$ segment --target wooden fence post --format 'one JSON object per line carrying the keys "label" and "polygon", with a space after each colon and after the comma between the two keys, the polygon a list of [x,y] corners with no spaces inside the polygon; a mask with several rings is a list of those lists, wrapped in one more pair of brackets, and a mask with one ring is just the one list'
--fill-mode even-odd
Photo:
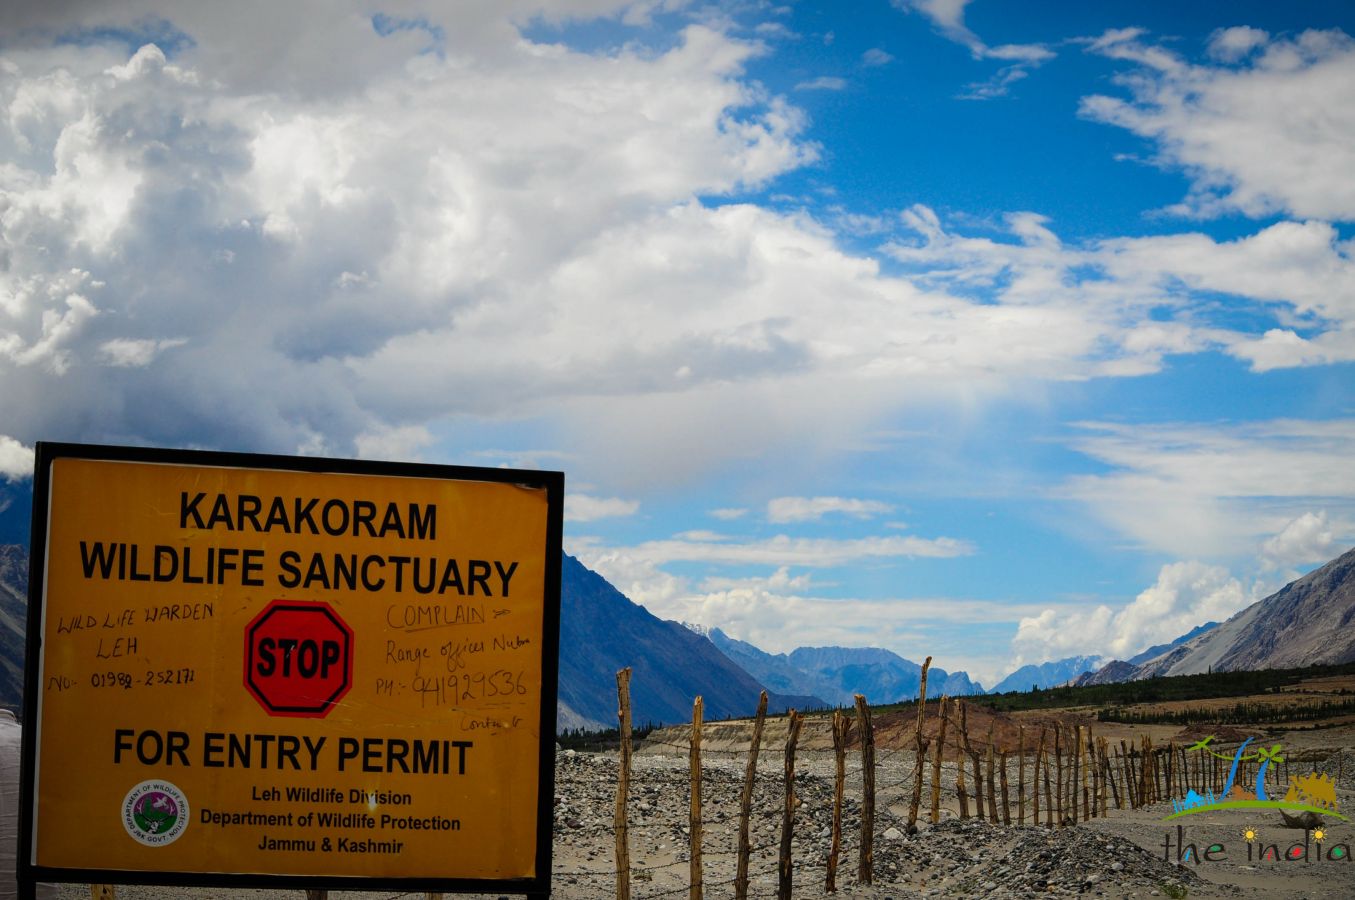
{"label": "wooden fence post", "polygon": [[1175,794],[1175,784],[1176,768],[1175,764],[1176,748],[1174,740],[1169,742],[1165,755],[1166,763],[1166,777],[1165,779],[1167,787],[1165,795],[1168,799]]}
{"label": "wooden fence post", "polygon": [[918,704],[915,732],[914,783],[907,824],[907,830],[911,833],[916,831],[916,822],[921,799],[923,773],[927,744],[923,734],[925,715],[927,677],[932,657],[927,656],[921,670]]}
{"label": "wooden fence post", "polygon": [[1115,776],[1114,768],[1109,759],[1108,750],[1108,743],[1106,738],[1099,738],[1101,761],[1105,777],[1108,782],[1117,811],[1123,808]]}
{"label": "wooden fence post", "polygon": [[834,795],[831,834],[831,846],[827,864],[825,891],[830,894],[836,891],[836,872],[841,845],[841,824],[845,785],[845,754],[849,721],[848,717],[839,710],[834,710],[832,726],[836,768],[835,772]]}
{"label": "wooden fence post", "polygon": [[874,734],[870,711],[864,696],[856,693],[855,701],[862,742],[862,761],[863,795],[858,875],[858,883],[868,885],[873,883],[873,836],[875,805],[875,757]]}
{"label": "wooden fence post", "polygon": [[1092,807],[1094,816],[1105,816],[1105,801],[1109,793],[1106,783],[1105,771],[1106,767],[1100,754],[1100,748],[1105,739],[1093,735],[1089,730],[1088,741],[1088,763],[1092,768]]}
{"label": "wooden fence post", "polygon": [[689,836],[690,840],[689,867],[689,900],[702,900],[703,892],[702,850],[701,735],[703,720],[703,696],[697,696],[694,701],[690,740],[690,785]]}
{"label": "wooden fence post", "polygon": [[620,752],[618,781],[614,820],[616,875],[616,891],[618,900],[630,900],[630,867],[627,825],[627,800],[631,762],[631,715],[629,690],[631,670],[628,666],[617,673],[619,708],[618,715],[619,721]]}
{"label": "wooden fence post", "polygon": [[1002,820],[1005,827],[1011,825],[1009,785],[1007,768],[1008,760],[1008,752],[1004,749],[1000,754],[1000,782],[1002,802]]}
{"label": "wooden fence post", "polygon": [[964,728],[963,701],[957,699],[956,704],[961,711],[961,739],[957,741],[957,761],[956,790],[960,816],[961,820],[968,820],[969,814],[965,778],[966,751],[968,746],[967,734]]}
{"label": "wooden fence post", "polygon": [[1122,773],[1124,780],[1126,798],[1132,808],[1137,809],[1139,805],[1133,777],[1132,751],[1127,745],[1125,740],[1121,738],[1120,745],[1121,754],[1119,759],[1123,768]]}
{"label": "wooden fence post", "polygon": [[1056,723],[1055,728],[1054,747],[1056,772],[1055,785],[1056,789],[1055,802],[1055,809],[1058,828],[1062,828],[1064,824],[1063,779],[1062,751],[1061,747],[1062,727],[1061,723]]}
{"label": "wooden fence post", "polygon": [[995,722],[995,717],[990,720],[987,738],[987,776],[986,783],[989,812],[989,821],[993,824],[997,824],[999,820],[996,803],[995,780],[995,750],[993,737]]}
{"label": "wooden fence post", "polygon": [[1152,752],[1153,760],[1152,775],[1153,773],[1153,792],[1155,800],[1160,799],[1163,795],[1163,776],[1162,753],[1160,748],[1154,747]]}
{"label": "wooden fence post", "polygon": [[1152,749],[1148,739],[1145,735],[1141,740],[1141,760],[1142,772],[1141,779],[1143,783],[1141,791],[1141,801],[1143,805],[1150,805],[1155,799],[1154,795],[1155,791],[1152,782]]}
{"label": "wooden fence post", "polygon": [[1099,808],[1099,793],[1100,789],[1099,770],[1095,741],[1091,726],[1088,726],[1083,749],[1086,778],[1089,782],[1090,786],[1089,804],[1090,810],[1088,818],[1094,818],[1100,815]]}
{"label": "wooden fence post", "polygon": [[1153,797],[1155,802],[1161,801],[1164,797],[1164,793],[1162,785],[1163,768],[1162,763],[1162,752],[1160,748],[1153,746],[1152,751]]}
{"label": "wooden fence post", "polygon": [[802,720],[802,716],[793,709],[788,712],[788,731],[785,748],[785,801],[783,813],[779,861],[778,900],[791,900],[792,896],[793,863],[791,851],[795,797],[794,772],[795,752]]}
{"label": "wooden fence post", "polygon": [[[1124,805],[1133,807],[1128,783],[1124,779],[1125,770],[1120,748],[1112,748],[1114,753],[1114,757],[1111,764],[1113,769],[1122,780],[1124,787],[1123,795]],[[1121,744],[1123,747],[1123,740]]]}
{"label": "wooden fence post", "polygon": [[943,757],[944,759],[947,721],[946,709],[947,697],[942,695],[939,705],[939,714],[938,734],[932,758],[931,819],[932,824],[939,824],[940,814],[940,803]]}
{"label": "wooden fence post", "polygon": [[1032,799],[1033,812],[1032,823],[1038,826],[1040,818],[1040,782],[1041,764],[1043,757],[1046,732],[1045,726],[1041,725],[1037,743],[1034,763]]}
{"label": "wooden fence post", "polygon": [[[1071,808],[1073,825],[1080,821],[1079,814],[1079,803],[1078,788],[1082,747],[1082,725],[1076,725],[1074,731],[1073,745],[1070,749],[1070,755],[1072,768],[1070,776],[1069,792],[1071,796]],[[1080,773],[1085,776],[1085,772]]]}
{"label": "wooden fence post", "polygon": [[750,745],[741,799],[735,885],[735,900],[746,900],[748,885],[748,871],[750,848],[749,824],[758,757],[768,702],[766,690],[761,692]]}
{"label": "wooden fence post", "polygon": [[1047,827],[1053,827],[1055,808],[1051,792],[1049,763],[1047,755],[1043,762],[1043,771],[1042,775],[1044,783],[1045,801],[1046,808],[1045,823]]}
{"label": "wooden fence post", "polygon": [[1079,727],[1079,743],[1078,754],[1082,762],[1081,780],[1083,804],[1083,821],[1090,820],[1093,810],[1091,809],[1092,793],[1089,786],[1089,780],[1091,765],[1091,759],[1088,753],[1088,745],[1090,741],[1090,727],[1085,730],[1085,739],[1081,739],[1085,729]]}
{"label": "wooden fence post", "polygon": [[1025,799],[1024,756],[1024,726],[1020,725],[1018,729],[1018,747],[1017,751],[1018,769],[1017,791],[1018,813],[1017,821],[1018,825],[1024,825]]}
{"label": "wooden fence post", "polygon": [[1139,786],[1140,806],[1146,806],[1152,803],[1150,778],[1151,770],[1151,757],[1148,736],[1142,735],[1140,739],[1141,753],[1141,765],[1139,774],[1140,788]]}
{"label": "wooden fence post", "polygon": [[970,758],[974,780],[974,797],[976,809],[975,814],[977,818],[981,820],[985,818],[984,805],[984,782],[981,763],[981,754],[979,750],[973,748],[968,739],[966,731],[966,751]]}

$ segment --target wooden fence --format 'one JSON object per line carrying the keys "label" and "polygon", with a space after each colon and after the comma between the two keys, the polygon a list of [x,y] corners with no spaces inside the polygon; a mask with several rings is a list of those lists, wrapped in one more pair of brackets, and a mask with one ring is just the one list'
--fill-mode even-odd
{"label": "wooden fence", "polygon": [[[1146,735],[1112,744],[1088,725],[1044,724],[1030,734],[1018,724],[1015,740],[996,734],[992,718],[984,735],[971,734],[966,699],[942,696],[938,702],[926,700],[930,656],[924,663],[910,742],[886,755],[912,754],[911,776],[892,786],[906,788],[907,815],[898,821],[909,834],[916,830],[924,796],[929,797],[928,821],[939,823],[946,783],[954,794],[960,820],[975,818],[995,824],[1066,828],[1110,812],[1183,798],[1189,792],[1222,800],[1232,763],[1219,756],[1231,756],[1235,746],[1167,744],[1159,747]],[[856,694],[854,711],[835,710],[830,718],[834,767],[830,845],[822,881],[824,892],[835,893],[845,828],[846,761],[852,744],[859,750],[861,781],[857,849],[857,884],[870,885],[874,879],[877,754],[875,723],[866,697]],[[631,899],[628,811],[633,752],[630,698],[630,668],[617,672],[618,719],[620,739],[614,820],[616,893],[618,900]],[[690,801],[688,823],[689,899],[704,900],[702,760],[704,702],[696,697],[687,743],[673,746],[689,753]],[[777,899],[791,900],[795,878],[792,854],[796,806],[795,763],[804,717],[792,709],[787,715],[780,831],[777,847]],[[749,896],[750,823],[768,702],[763,691],[752,725],[740,798],[734,897],[743,900]],[[1267,790],[1275,797],[1289,780],[1289,757],[1273,755],[1264,775]],[[1241,760],[1233,785],[1255,785],[1260,758]],[[91,885],[93,900],[114,900],[112,885]],[[325,900],[327,891],[306,890],[307,900]],[[925,726],[929,717],[936,721],[930,737]],[[441,900],[442,894],[426,893],[427,900]]]}
{"label": "wooden fence", "polygon": [[[1215,754],[1231,756],[1235,747],[1169,744],[1159,747],[1147,735],[1113,744],[1089,725],[1045,724],[1037,728],[1016,725],[1016,736],[995,735],[993,717],[984,736],[971,734],[965,698],[926,700],[930,656],[924,663],[910,741],[888,755],[911,754],[911,775],[903,781],[908,813],[899,820],[905,833],[915,832],[924,796],[929,796],[929,822],[939,823],[943,792],[953,791],[960,819],[976,818],[995,824],[1064,828],[1120,810],[1183,798],[1190,791],[1222,798],[1231,763]],[[838,709],[830,717],[835,768],[830,841],[822,884],[826,893],[836,891],[842,846],[846,761],[850,746],[859,748],[861,781],[857,884],[873,884],[877,758],[875,727],[866,697],[856,694],[854,715]],[[795,819],[795,763],[804,717],[793,709],[788,713],[784,757],[784,788],[777,863],[777,900],[790,899],[795,877],[791,852]],[[625,810],[631,763],[629,692],[630,669],[618,673],[622,741],[616,805],[616,897],[630,900],[630,869]],[[739,900],[749,896],[750,816],[768,699],[763,691],[752,725],[740,803],[734,896]],[[686,748],[690,754],[689,900],[703,898],[701,767],[703,700],[697,697]],[[1289,779],[1288,760],[1279,756],[1265,771],[1267,788],[1274,796]],[[1232,783],[1244,786],[1256,784],[1258,759],[1242,760]],[[925,726],[929,717],[936,720],[929,734]],[[972,773],[972,789],[966,779],[966,766]],[[647,743],[666,743],[652,734]]]}

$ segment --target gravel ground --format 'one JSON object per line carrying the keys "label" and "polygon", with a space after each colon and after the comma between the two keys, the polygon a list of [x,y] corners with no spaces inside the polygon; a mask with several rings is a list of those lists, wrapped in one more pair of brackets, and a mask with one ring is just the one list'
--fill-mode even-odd
{"label": "gravel ground", "polygon": [[[860,775],[849,764],[836,897],[869,899],[922,897],[1001,898],[1055,896],[1106,897],[1355,898],[1355,863],[1248,861],[1243,829],[1256,828],[1262,842],[1277,842],[1282,852],[1304,833],[1280,830],[1275,813],[1248,819],[1236,812],[1191,818],[1186,842],[1226,845],[1226,860],[1180,867],[1161,844],[1176,828],[1163,821],[1171,806],[1118,811],[1075,827],[1005,826],[958,818],[949,785],[941,822],[907,834],[906,820],[912,768],[908,753],[883,753],[877,772],[874,885],[860,884],[857,877]],[[617,755],[565,752],[557,754],[553,896],[565,900],[615,897],[613,815],[618,767]],[[634,758],[629,806],[632,898],[686,897],[689,892],[689,763],[684,753],[641,753]],[[743,764],[742,753],[711,750],[703,758],[703,865],[705,898],[732,897]],[[794,897],[822,897],[830,839],[834,764],[831,754],[808,752],[797,757],[793,857]],[[784,779],[781,753],[763,752],[751,819],[750,897],[776,897]],[[164,897],[299,898],[298,891],[177,889],[120,886],[116,895],[127,900],[160,900]],[[1333,820],[1326,827],[1327,846],[1355,843],[1351,825]],[[1354,754],[1347,752],[1339,798],[1350,809]],[[364,900],[424,896],[386,892],[334,892],[334,896]],[[55,893],[62,898],[89,898],[87,885],[63,885]],[[924,794],[922,819],[927,819],[928,797]],[[1336,768],[1334,758],[1317,769]]]}

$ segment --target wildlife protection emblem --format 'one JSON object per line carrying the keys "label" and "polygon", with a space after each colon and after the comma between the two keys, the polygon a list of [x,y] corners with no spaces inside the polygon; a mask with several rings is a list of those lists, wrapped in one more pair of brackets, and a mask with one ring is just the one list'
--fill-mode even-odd
{"label": "wildlife protection emblem", "polygon": [[135,840],[144,845],[154,847],[166,846],[178,839],[186,828],[190,819],[187,800],[181,790],[174,784],[161,780],[147,780],[136,785],[127,793],[122,810],[122,820],[127,833]]}

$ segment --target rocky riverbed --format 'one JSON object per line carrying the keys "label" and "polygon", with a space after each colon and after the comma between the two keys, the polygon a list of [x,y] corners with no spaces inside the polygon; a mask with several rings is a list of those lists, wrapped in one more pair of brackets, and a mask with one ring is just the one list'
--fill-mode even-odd
{"label": "rocky riverbed", "polygon": [[[843,831],[837,875],[838,897],[869,898],[918,896],[1019,897],[1050,893],[1113,897],[1195,895],[1201,883],[1199,877],[1133,842],[1088,827],[1049,829],[1039,826],[1005,826],[958,818],[949,811],[935,827],[922,820],[915,833],[908,833],[905,782],[911,778],[911,765],[885,763],[878,770],[873,885],[863,884],[858,876],[860,837],[859,777],[849,779],[843,814]],[[638,898],[685,894],[690,875],[689,762],[678,756],[639,756],[634,760],[631,799],[632,896]],[[557,864],[557,896],[581,898],[611,896],[614,853],[613,820],[617,763],[615,756],[561,755],[557,769],[556,851],[559,861],[574,858],[584,864],[573,870]],[[794,836],[792,841],[794,896],[822,897],[832,832],[833,761],[830,755],[816,754],[796,760]],[[709,897],[732,896],[743,767],[737,759],[703,764],[703,893]],[[784,773],[779,756],[770,754],[760,770],[751,813],[750,896],[776,896],[778,882],[778,855],[784,794]]]}
{"label": "rocky riverbed", "polygon": [[[1107,816],[1062,829],[1027,824],[1006,826],[959,818],[953,790],[953,770],[947,766],[940,823],[929,823],[929,792],[924,792],[917,829],[910,833],[906,822],[913,785],[911,754],[885,750],[878,763],[873,885],[858,879],[861,779],[856,759],[848,767],[836,896],[864,900],[922,897],[995,898],[1075,896],[1111,898],[1185,897],[1236,898],[1341,898],[1355,896],[1355,863],[1327,858],[1331,847],[1355,844],[1355,832],[1349,824],[1328,816],[1320,844],[1308,833],[1283,829],[1273,809],[1250,816],[1234,811],[1192,817],[1179,834],[1200,853],[1217,846],[1211,860],[1177,864],[1176,823],[1164,823],[1170,804],[1137,810],[1110,810]],[[593,900],[616,897],[614,817],[618,755],[562,752],[556,755],[553,896],[566,900]],[[677,748],[660,745],[634,757],[628,810],[632,898],[687,897],[690,877],[689,760]],[[830,849],[834,768],[833,754],[809,750],[796,758],[793,852],[793,897],[824,898],[826,866]],[[702,759],[704,897],[733,897],[744,754],[712,748]],[[784,790],[783,754],[763,751],[752,807],[749,897],[776,897]],[[300,891],[186,889],[119,887],[116,895],[124,900],[175,897],[300,898]],[[1317,765],[1318,770],[1343,774],[1337,793],[1343,810],[1352,807],[1355,754],[1347,750],[1343,763],[1334,756]],[[1309,848],[1302,860],[1262,859],[1264,848],[1274,843],[1280,856],[1306,838]],[[367,900],[425,896],[420,893],[334,892],[333,896]],[[71,900],[90,896],[87,885],[63,885],[56,895]]]}

